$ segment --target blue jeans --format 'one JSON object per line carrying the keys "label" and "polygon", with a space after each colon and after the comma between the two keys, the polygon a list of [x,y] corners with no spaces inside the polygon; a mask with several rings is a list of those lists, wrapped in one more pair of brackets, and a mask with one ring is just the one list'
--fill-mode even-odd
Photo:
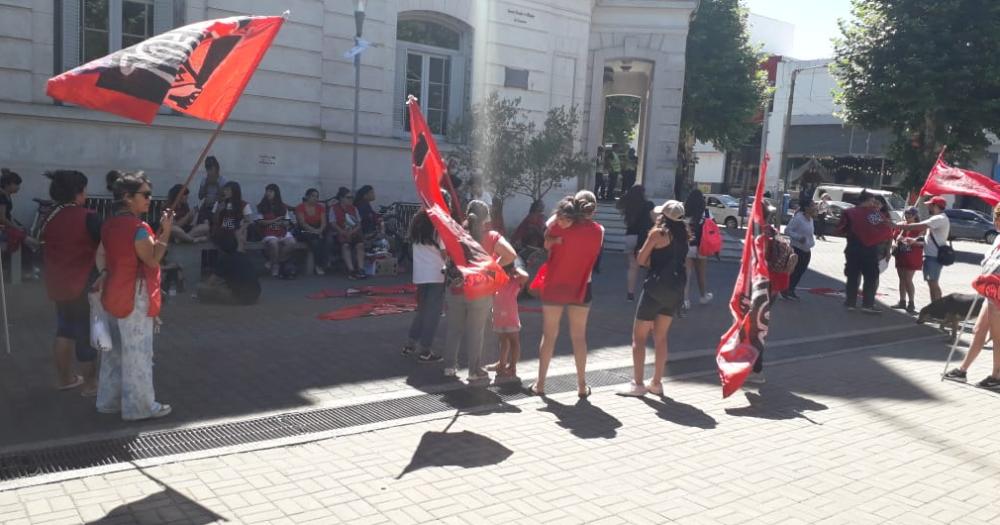
{"label": "blue jeans", "polygon": [[416,315],[411,323],[409,331],[409,344],[419,344],[421,351],[429,351],[432,345],[437,327],[441,317],[443,306],[445,287],[444,283],[423,283],[417,285],[417,306]]}

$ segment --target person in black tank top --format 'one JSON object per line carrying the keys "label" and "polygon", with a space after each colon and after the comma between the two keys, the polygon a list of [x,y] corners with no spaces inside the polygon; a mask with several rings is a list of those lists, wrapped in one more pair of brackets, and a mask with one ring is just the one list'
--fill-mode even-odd
{"label": "person in black tank top", "polygon": [[[637,257],[639,264],[648,268],[648,272],[636,311],[633,332],[633,346],[634,380],[619,389],[618,394],[627,396],[640,397],[648,392],[662,396],[662,375],[666,364],[668,335],[673,319],[679,312],[683,303],[684,289],[687,277],[685,263],[688,248],[689,234],[684,220],[684,207],[682,203],[671,200],[653,209],[657,216],[656,226],[650,231]],[[644,384],[644,368],[647,340],[652,332],[655,350],[655,366],[652,380],[648,385]]]}

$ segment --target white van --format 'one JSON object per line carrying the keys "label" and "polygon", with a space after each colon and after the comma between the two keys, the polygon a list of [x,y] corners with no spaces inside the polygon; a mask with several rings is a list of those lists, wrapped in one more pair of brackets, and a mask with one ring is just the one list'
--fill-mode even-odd
{"label": "white van", "polygon": [[853,186],[830,184],[824,184],[817,187],[813,195],[813,199],[818,202],[821,198],[823,194],[828,194],[833,201],[841,201],[856,205],[862,191],[881,196],[885,198],[889,205],[891,215],[893,220],[898,222],[903,220],[902,214],[906,207],[904,199],[889,191],[885,190],[870,189],[857,186]]}

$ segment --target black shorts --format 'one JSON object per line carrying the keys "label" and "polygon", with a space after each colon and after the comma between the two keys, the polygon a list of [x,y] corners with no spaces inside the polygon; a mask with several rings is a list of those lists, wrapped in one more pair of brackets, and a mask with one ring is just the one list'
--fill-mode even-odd
{"label": "black shorts", "polygon": [[664,305],[651,297],[645,291],[641,291],[639,300],[635,315],[635,319],[642,321],[654,321],[658,315],[662,315],[670,317],[674,317],[681,306],[680,300],[676,304],[668,305]]}
{"label": "black shorts", "polygon": [[97,356],[97,350],[90,345],[90,307],[86,292],[77,298],[69,301],[56,302],[56,318],[57,324],[56,337],[75,340],[75,351],[77,360],[81,362],[93,362]]}

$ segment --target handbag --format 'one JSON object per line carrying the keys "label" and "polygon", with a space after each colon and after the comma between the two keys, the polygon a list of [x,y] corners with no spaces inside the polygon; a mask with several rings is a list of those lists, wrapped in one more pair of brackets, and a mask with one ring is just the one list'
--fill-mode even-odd
{"label": "handbag", "polygon": [[944,266],[948,266],[953,265],[956,261],[956,254],[954,249],[951,245],[949,240],[948,245],[942,246],[937,242],[935,237],[932,232],[928,235],[938,250],[937,259],[938,263]]}
{"label": "handbag", "polygon": [[112,341],[109,324],[109,317],[102,304],[101,299],[101,291],[88,293],[88,300],[90,307],[90,343],[93,348],[106,352],[112,350]]}

